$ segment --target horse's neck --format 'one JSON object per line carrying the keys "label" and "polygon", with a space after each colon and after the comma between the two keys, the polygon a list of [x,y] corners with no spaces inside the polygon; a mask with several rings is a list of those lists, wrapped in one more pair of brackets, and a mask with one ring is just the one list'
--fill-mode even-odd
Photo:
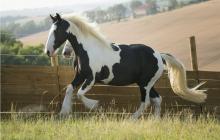
{"label": "horse's neck", "polygon": [[[71,44],[76,54],[77,55],[79,56],[80,55],[79,52],[80,49],[83,49],[88,52],[88,51],[91,52],[91,51],[93,52],[102,53],[102,54],[108,51],[112,51],[113,50],[105,46],[103,46],[103,43],[98,40],[97,39],[93,37],[88,35],[88,36],[77,36],[73,35],[77,33],[71,33],[69,34],[70,38],[69,36],[69,41]],[[81,47],[83,48],[80,48]]]}
{"label": "horse's neck", "polygon": [[81,44],[79,43],[76,37],[77,36],[75,36],[71,33],[69,33],[69,35],[68,40],[71,45],[71,46],[73,49],[73,50],[77,56],[79,53],[79,48]]}

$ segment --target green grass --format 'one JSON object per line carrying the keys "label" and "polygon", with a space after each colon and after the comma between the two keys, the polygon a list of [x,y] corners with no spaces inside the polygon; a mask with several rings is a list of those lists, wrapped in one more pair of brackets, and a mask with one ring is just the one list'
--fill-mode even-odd
{"label": "green grass", "polygon": [[18,117],[13,117],[10,119],[6,119],[1,121],[1,139],[4,140],[149,140],[215,140],[220,140],[220,122],[214,118],[210,118],[204,117],[194,118],[190,115],[182,117],[164,117],[160,119],[154,119],[153,117],[143,118],[137,121],[133,121],[129,119],[122,117],[109,116],[103,114],[87,117],[78,117],[67,119],[56,119],[53,117],[39,117],[31,118],[27,119]]}

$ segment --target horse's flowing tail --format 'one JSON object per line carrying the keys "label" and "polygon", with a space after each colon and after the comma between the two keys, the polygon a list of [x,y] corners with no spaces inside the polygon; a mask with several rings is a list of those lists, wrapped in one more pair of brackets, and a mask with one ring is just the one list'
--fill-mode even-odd
{"label": "horse's flowing tail", "polygon": [[161,54],[162,57],[165,61],[167,67],[169,79],[170,79],[171,86],[175,94],[186,100],[191,101],[197,103],[201,103],[206,101],[204,100],[208,97],[207,96],[204,92],[207,90],[199,90],[197,89],[205,83],[205,82],[199,84],[193,88],[188,88],[186,80],[186,71],[182,63],[178,60],[172,56],[168,54]]}

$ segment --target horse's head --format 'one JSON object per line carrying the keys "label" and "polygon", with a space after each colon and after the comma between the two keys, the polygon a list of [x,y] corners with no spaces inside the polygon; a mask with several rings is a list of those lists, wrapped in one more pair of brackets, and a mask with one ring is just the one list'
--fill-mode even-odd
{"label": "horse's head", "polygon": [[58,14],[55,15],[57,16],[51,16],[50,14],[51,20],[52,18],[53,23],[50,29],[47,42],[46,41],[45,52],[48,56],[52,56],[55,55],[57,51],[56,50],[67,40],[68,36],[68,30],[70,26],[69,22],[67,20],[60,18],[62,17]]}
{"label": "horse's head", "polygon": [[71,56],[75,57],[75,54],[72,46],[70,42],[67,40],[62,51],[62,54],[64,58],[70,58]]}

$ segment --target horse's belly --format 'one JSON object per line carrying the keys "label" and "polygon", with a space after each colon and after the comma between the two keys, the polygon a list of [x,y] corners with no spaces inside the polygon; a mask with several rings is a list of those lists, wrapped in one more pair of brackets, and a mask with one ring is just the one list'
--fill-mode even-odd
{"label": "horse's belly", "polygon": [[137,82],[131,81],[125,81],[127,80],[120,81],[116,81],[114,80],[109,83],[108,84],[108,85],[119,86],[124,86],[136,83]]}
{"label": "horse's belly", "polygon": [[131,84],[137,82],[135,81],[136,79],[134,78],[137,78],[136,74],[130,70],[126,69],[118,69],[112,68],[114,69],[108,69],[107,67],[103,67],[101,71],[97,73],[96,74],[96,82],[100,82],[104,84],[120,86]]}
{"label": "horse's belly", "polygon": [[125,71],[121,73],[119,72],[115,74],[114,73],[114,78],[108,83],[111,85],[122,86],[132,84],[137,82],[137,81],[136,77],[137,78],[136,74],[132,73],[130,73]]}

